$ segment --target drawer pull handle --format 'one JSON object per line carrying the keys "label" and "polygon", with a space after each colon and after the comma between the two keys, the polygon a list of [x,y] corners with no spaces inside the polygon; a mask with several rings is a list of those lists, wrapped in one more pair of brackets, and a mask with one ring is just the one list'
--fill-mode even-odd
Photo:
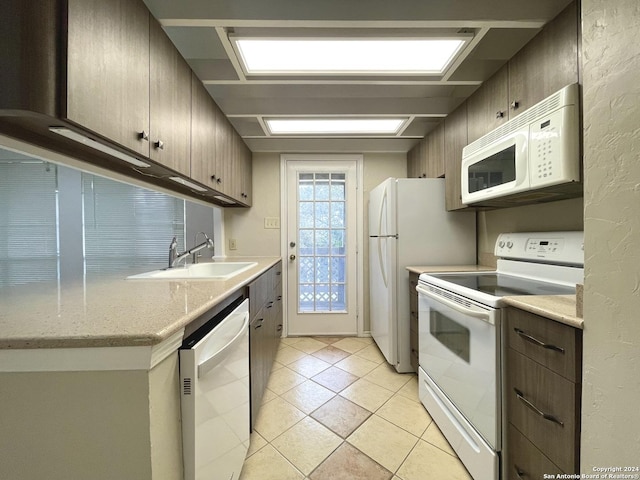
{"label": "drawer pull handle", "polygon": [[514,328],[515,332],[526,340],[543,348],[553,350],[563,354],[566,352],[563,348],[550,344],[545,343],[538,339],[528,334],[522,330],[518,328]]}
{"label": "drawer pull handle", "polygon": [[522,476],[526,476],[526,473],[516,465],[514,463],[515,472],[518,479],[524,480],[524,477]]}
{"label": "drawer pull handle", "polygon": [[530,409],[543,418],[550,421],[562,426],[565,424],[554,416],[543,412],[527,399],[525,398],[523,393],[516,388],[514,388],[514,392],[515,392],[519,400],[523,402]]}

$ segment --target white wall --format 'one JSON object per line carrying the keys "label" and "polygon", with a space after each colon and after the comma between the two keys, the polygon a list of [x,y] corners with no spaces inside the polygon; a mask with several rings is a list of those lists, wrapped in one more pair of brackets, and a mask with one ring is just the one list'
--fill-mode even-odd
{"label": "white wall", "polygon": [[[253,153],[253,206],[249,209],[225,209],[224,215],[227,256],[280,256],[280,229],[264,229],[264,217],[280,217],[280,153]],[[368,222],[366,214],[368,207],[368,194],[371,189],[388,177],[406,177],[406,155],[402,153],[365,153],[363,173],[364,202],[364,235],[368,233]],[[364,243],[362,253],[364,260],[364,330],[369,331],[368,301],[368,242]],[[228,247],[230,237],[236,239],[237,250],[231,251]]]}
{"label": "white wall", "polygon": [[585,243],[584,354],[582,415],[582,473],[592,473],[593,467],[612,467],[640,466],[640,417],[637,406],[640,399],[640,141],[640,51],[638,40],[640,29],[640,2],[636,0],[582,0],[583,38],[583,70],[585,181]]}

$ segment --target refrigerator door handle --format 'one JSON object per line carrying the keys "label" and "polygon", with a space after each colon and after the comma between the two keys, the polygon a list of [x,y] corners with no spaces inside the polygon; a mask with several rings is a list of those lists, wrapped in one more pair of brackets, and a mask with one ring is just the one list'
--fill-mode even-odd
{"label": "refrigerator door handle", "polygon": [[383,282],[385,286],[385,288],[388,288],[388,284],[387,277],[384,264],[382,250],[382,243],[381,238],[377,238],[378,249],[378,253],[379,263],[381,271]]}
{"label": "refrigerator door handle", "polygon": [[387,201],[387,189],[385,185],[379,208],[379,212],[378,229],[379,236],[384,236],[389,232],[383,232],[382,228],[382,224],[383,216],[385,212],[385,209]]}
{"label": "refrigerator door handle", "polygon": [[[382,196],[379,208],[378,231],[380,237],[385,237],[388,232],[383,231],[382,227],[383,215],[384,217],[387,201],[387,187],[385,186]],[[382,243],[381,238],[378,238],[377,241],[379,262],[383,281],[385,288],[388,288],[388,282],[383,258],[382,249]]]}

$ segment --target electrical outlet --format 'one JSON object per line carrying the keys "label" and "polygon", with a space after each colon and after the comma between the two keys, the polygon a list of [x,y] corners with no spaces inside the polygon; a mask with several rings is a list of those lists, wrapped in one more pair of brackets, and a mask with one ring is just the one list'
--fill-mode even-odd
{"label": "electrical outlet", "polygon": [[279,217],[265,217],[264,220],[264,228],[267,229],[279,229],[280,227],[280,221]]}
{"label": "electrical outlet", "polygon": [[229,241],[229,250],[236,250],[237,248],[237,242],[235,238],[230,238]]}

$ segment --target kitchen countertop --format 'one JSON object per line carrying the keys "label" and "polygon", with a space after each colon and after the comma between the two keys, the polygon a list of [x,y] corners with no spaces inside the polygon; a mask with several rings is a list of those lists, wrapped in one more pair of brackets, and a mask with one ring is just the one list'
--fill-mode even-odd
{"label": "kitchen countertop", "polygon": [[576,295],[558,295],[533,296],[508,296],[503,298],[504,302],[507,304],[532,313],[543,316],[576,328],[583,329],[584,320],[576,316]]}
{"label": "kitchen countertop", "polygon": [[213,280],[126,280],[126,276],[154,269],[137,268],[130,272],[101,275],[97,278],[68,285],[60,285],[56,283],[39,283],[0,288],[0,349],[17,349],[146,346],[157,345],[178,332],[191,322],[206,313],[231,294],[248,284],[279,261],[280,257],[230,257],[220,260],[257,262],[256,266],[225,281]]}
{"label": "kitchen countertop", "polygon": [[447,272],[463,272],[486,271],[492,271],[496,269],[493,267],[478,265],[445,265],[441,266],[409,266],[405,268],[413,273],[417,273],[420,274],[424,273]]}

